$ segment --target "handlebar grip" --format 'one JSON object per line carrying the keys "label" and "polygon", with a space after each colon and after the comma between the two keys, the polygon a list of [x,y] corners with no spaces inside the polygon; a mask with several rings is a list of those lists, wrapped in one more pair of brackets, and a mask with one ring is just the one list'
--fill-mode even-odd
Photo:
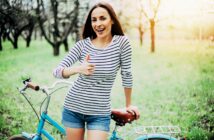
{"label": "handlebar grip", "polygon": [[31,82],[27,82],[25,83],[27,87],[32,89],[36,91],[37,91],[41,88],[39,86]]}

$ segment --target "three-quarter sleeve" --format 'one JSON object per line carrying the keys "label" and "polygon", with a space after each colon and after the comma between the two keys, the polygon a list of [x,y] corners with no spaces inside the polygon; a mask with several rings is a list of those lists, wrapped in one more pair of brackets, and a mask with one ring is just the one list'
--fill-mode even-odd
{"label": "three-quarter sleeve", "polygon": [[124,38],[124,39],[122,43],[121,44],[121,69],[122,83],[123,87],[131,88],[132,86],[133,80],[131,67],[132,51],[131,46],[129,40],[125,35]]}
{"label": "three-quarter sleeve", "polygon": [[53,73],[54,77],[62,79],[63,78],[65,77],[62,76],[62,72],[64,68],[69,67],[70,67],[76,62],[80,59],[81,54],[82,50],[82,46],[80,41],[78,42],[74,45],[75,46],[71,48],[68,54],[60,63],[53,71]]}

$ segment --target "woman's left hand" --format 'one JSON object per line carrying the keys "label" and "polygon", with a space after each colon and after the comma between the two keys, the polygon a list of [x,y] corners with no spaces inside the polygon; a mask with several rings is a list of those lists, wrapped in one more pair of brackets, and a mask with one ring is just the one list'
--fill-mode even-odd
{"label": "woman's left hand", "polygon": [[139,119],[140,117],[140,113],[137,107],[135,106],[129,105],[131,106],[126,107],[126,111],[133,114],[134,115],[136,115],[136,119]]}

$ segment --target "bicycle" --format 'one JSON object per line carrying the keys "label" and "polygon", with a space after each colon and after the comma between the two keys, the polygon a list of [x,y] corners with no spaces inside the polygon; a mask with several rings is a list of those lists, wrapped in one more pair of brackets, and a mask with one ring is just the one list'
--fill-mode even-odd
{"label": "bicycle", "polygon": [[[51,97],[52,94],[56,91],[63,88],[68,86],[69,84],[70,86],[74,83],[65,80],[57,81],[54,83],[49,87],[41,87],[32,83],[30,78],[27,79],[23,81],[24,85],[24,87],[22,88],[18,88],[19,92],[23,95],[37,116],[39,120],[36,133],[32,134],[23,131],[21,135],[15,135],[9,138],[9,140],[42,140],[42,136],[44,136],[49,140],[54,140],[54,138],[49,132],[44,129],[45,124],[49,123],[50,124],[58,130],[61,134],[65,136],[67,134],[66,133],[65,129],[61,126],[54,120],[48,115],[48,109]],[[176,138],[171,135],[172,134],[180,133],[180,128],[178,127],[168,127],[169,130],[170,128],[170,132],[163,132],[165,131],[164,127],[156,126],[150,126],[148,127],[139,127],[135,129],[135,132],[140,135],[136,140],[177,140]],[[113,109],[111,114],[111,118],[115,121],[115,127],[110,137],[110,140],[122,140],[124,139],[119,136],[118,137],[117,129],[120,125],[122,127],[129,123],[133,122],[136,118],[136,116],[132,114],[125,111],[123,111],[119,109]],[[44,109],[40,115],[38,115],[35,109],[32,104],[25,95],[28,88],[30,88],[36,91],[42,91],[46,96],[41,105],[42,107],[46,100],[46,104],[44,105]],[[61,86],[57,88],[56,87],[56,86],[62,84],[66,84],[66,86]],[[151,133],[148,131],[152,130],[152,132]]]}

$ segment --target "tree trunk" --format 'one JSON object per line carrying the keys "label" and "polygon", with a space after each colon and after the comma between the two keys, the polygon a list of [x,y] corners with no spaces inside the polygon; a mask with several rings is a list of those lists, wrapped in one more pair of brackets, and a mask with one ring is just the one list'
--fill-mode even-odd
{"label": "tree trunk", "polygon": [[66,53],[67,52],[69,51],[67,39],[67,37],[63,42]]}
{"label": "tree trunk", "polygon": [[27,38],[26,41],[26,46],[29,47],[30,46],[31,38]]}
{"label": "tree trunk", "polygon": [[139,25],[138,29],[139,33],[140,47],[144,46],[143,45],[143,37],[144,31],[143,33],[142,25]]}
{"label": "tree trunk", "polygon": [[2,45],[2,30],[0,28],[0,51],[2,51],[3,50]]}
{"label": "tree trunk", "polygon": [[2,36],[3,41],[5,42],[8,37],[9,36],[7,32],[4,32]]}
{"label": "tree trunk", "polygon": [[29,30],[29,34],[26,39],[26,46],[29,47],[30,45],[32,34],[33,30]]}
{"label": "tree trunk", "polygon": [[61,44],[57,43],[53,45],[53,55],[55,56],[59,56],[59,49],[60,45]]}
{"label": "tree trunk", "polygon": [[[0,36],[0,51],[4,50],[3,49],[2,46],[2,42],[1,35]],[[1,33],[0,32],[0,34],[1,34]]]}
{"label": "tree trunk", "polygon": [[29,47],[30,45],[32,34],[34,28],[34,24],[32,22],[30,26],[29,24],[30,28],[29,26],[30,30],[29,28],[29,33],[26,39],[26,46]]}
{"label": "tree trunk", "polygon": [[13,43],[14,47],[13,45],[14,49],[18,49],[18,36],[16,34],[14,37],[14,45]]}
{"label": "tree trunk", "polygon": [[155,23],[154,19],[150,19],[151,35],[151,52],[154,53],[155,51]]}
{"label": "tree trunk", "polygon": [[138,25],[139,37],[140,43],[140,47],[142,47],[143,43],[143,32],[144,34],[143,29],[142,19],[142,15],[141,12],[142,14],[142,9],[139,11],[141,11],[139,15],[139,21]]}

